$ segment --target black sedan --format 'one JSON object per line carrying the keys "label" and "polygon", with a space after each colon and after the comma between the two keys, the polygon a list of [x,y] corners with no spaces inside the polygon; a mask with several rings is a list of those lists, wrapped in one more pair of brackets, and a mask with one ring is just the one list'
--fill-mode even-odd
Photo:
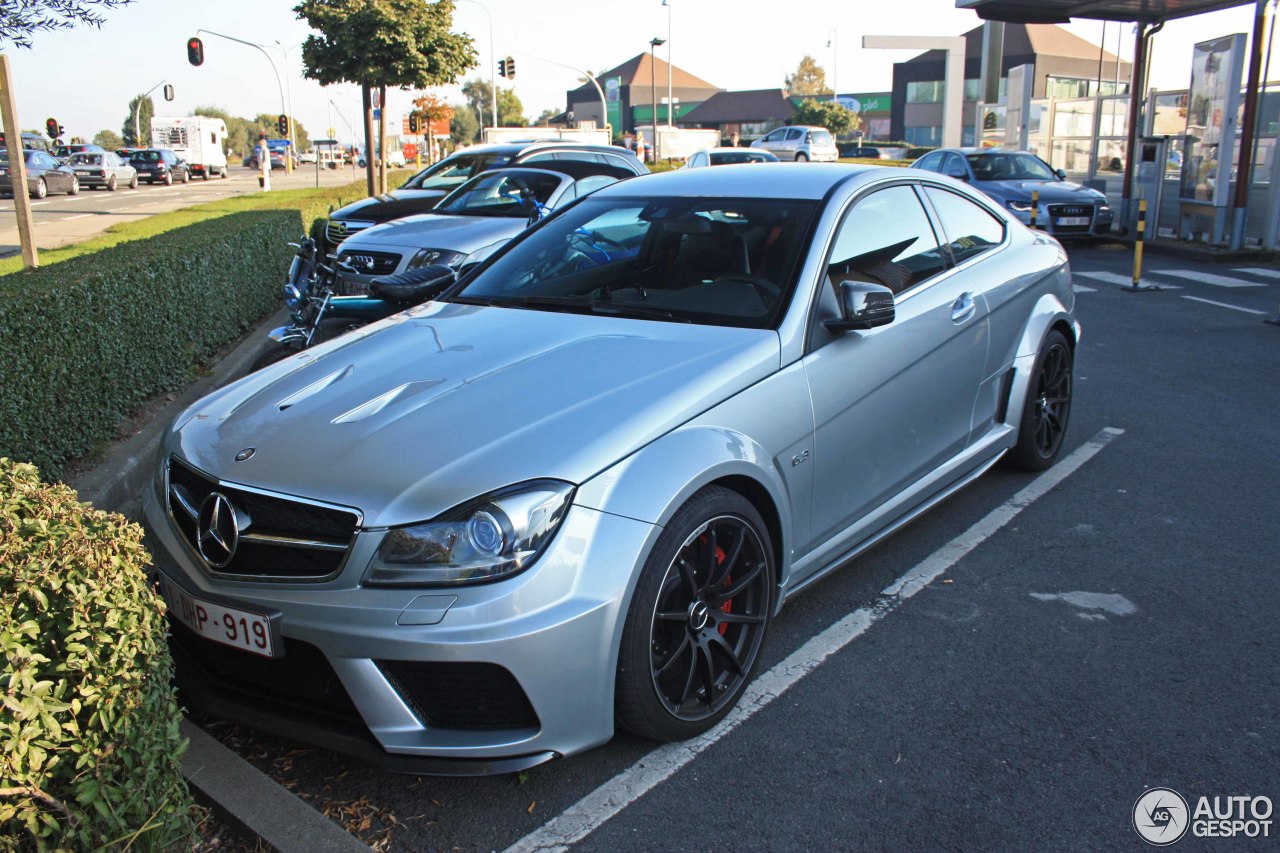
{"label": "black sedan", "polygon": [[160,183],[170,185],[176,180],[186,184],[191,178],[190,167],[172,151],[167,149],[144,149],[135,151],[131,154],[130,163],[136,170],[139,178],[151,184]]}
{"label": "black sedan", "polygon": [[[65,192],[75,196],[79,191],[80,187],[78,178],[72,169],[59,163],[52,155],[44,151],[25,150],[26,180],[29,195],[42,200],[51,192]],[[0,150],[0,193],[12,195],[13,185],[8,150]]]}

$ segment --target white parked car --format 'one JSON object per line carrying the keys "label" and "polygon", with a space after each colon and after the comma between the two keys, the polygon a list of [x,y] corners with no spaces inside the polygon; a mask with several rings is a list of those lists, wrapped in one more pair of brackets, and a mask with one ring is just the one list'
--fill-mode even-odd
{"label": "white parked car", "polygon": [[825,162],[835,162],[838,158],[838,150],[833,136],[826,128],[809,126],[786,126],[777,129],[752,143],[750,147],[769,151],[782,160]]}

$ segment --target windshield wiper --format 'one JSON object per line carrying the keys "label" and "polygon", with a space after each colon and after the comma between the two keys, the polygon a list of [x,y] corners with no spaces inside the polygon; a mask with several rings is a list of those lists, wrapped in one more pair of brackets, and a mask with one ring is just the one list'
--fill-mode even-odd
{"label": "windshield wiper", "polygon": [[480,300],[482,304],[494,307],[519,307],[537,309],[567,310],[572,312],[664,320],[676,322],[691,323],[689,319],[665,310],[614,302],[565,296],[513,296]]}

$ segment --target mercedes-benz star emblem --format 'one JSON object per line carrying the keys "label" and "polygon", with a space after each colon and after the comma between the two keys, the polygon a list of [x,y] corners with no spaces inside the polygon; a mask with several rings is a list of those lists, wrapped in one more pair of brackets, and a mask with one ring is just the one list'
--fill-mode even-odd
{"label": "mercedes-benz star emblem", "polygon": [[197,547],[200,554],[213,569],[225,568],[233,559],[240,534],[238,521],[234,507],[226,496],[219,492],[212,492],[202,502],[198,518]]}
{"label": "mercedes-benz star emblem", "polygon": [[235,457],[235,462],[242,462],[247,460],[253,456],[256,452],[256,448],[252,447],[248,447],[240,451]]}

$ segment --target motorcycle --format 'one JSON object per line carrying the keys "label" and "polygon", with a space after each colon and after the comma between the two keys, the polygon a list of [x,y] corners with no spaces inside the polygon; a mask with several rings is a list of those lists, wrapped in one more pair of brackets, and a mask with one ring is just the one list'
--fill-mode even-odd
{"label": "motorcycle", "polygon": [[281,360],[315,344],[374,321],[380,320],[437,296],[457,280],[457,272],[447,265],[435,264],[372,280],[368,294],[352,295],[336,295],[333,286],[339,268],[354,273],[354,268],[337,259],[332,267],[320,260],[318,243],[313,239],[305,236],[300,242],[288,244],[295,249],[283,291],[285,305],[291,310],[290,324],[270,330],[267,336],[279,346],[269,350],[256,360],[251,369],[256,370]]}

